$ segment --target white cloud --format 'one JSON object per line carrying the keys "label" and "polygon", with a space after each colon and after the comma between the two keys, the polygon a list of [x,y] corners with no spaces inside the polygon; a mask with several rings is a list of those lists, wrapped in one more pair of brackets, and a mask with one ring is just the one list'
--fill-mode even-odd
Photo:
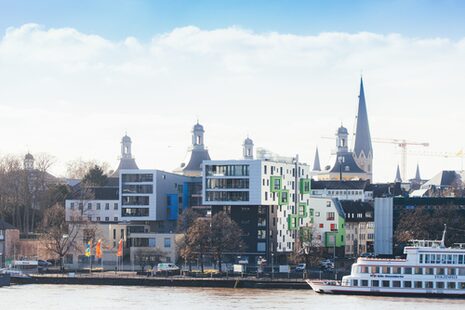
{"label": "white cloud", "polygon": [[[0,122],[3,128],[1,152],[21,153],[27,151],[52,153],[62,161],[55,169],[60,174],[66,161],[79,157],[99,158],[116,164],[120,136],[127,130],[133,139],[136,158],[141,167],[172,169],[183,160],[185,150],[190,140],[190,127],[198,116],[207,130],[206,141],[213,158],[231,158],[240,156],[241,141],[248,132],[258,145],[267,147],[285,155],[298,153],[311,164],[315,146],[319,145],[322,158],[328,157],[333,142],[319,139],[332,134],[342,121],[352,133],[357,104],[359,76],[363,70],[372,136],[430,141],[434,151],[454,151],[465,146],[461,137],[465,96],[465,40],[452,40],[448,38],[410,38],[400,34],[350,33],[323,33],[313,36],[273,33],[259,33],[235,27],[207,31],[191,26],[174,29],[170,32],[156,35],[148,42],[142,42],[133,36],[117,42],[70,28],[49,29],[35,24],[27,24],[17,28],[8,28],[0,41]],[[375,145],[375,179],[392,180],[399,155],[393,145]],[[411,156],[409,173],[413,175],[416,162],[420,162],[425,176],[430,176],[440,169],[461,168],[457,160]]]}

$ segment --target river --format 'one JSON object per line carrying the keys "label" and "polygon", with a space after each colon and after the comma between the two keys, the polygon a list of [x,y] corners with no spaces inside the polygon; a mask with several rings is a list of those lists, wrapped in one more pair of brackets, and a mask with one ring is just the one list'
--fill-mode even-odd
{"label": "river", "polygon": [[309,290],[277,290],[201,288],[157,287],[88,286],[59,285],[19,285],[0,288],[0,310],[16,309],[59,310],[80,309],[167,309],[171,310],[218,309],[301,309],[348,310],[363,309],[377,310],[438,309],[464,309],[465,300],[443,299],[403,298],[383,297],[319,295]]}

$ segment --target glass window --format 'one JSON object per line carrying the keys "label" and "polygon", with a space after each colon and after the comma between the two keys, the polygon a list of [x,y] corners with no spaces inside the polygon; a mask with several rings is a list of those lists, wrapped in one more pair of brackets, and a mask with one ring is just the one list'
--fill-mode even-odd
{"label": "glass window", "polygon": [[423,268],[419,267],[417,267],[413,270],[415,270],[415,274],[419,275],[420,273],[420,275],[423,274]]}
{"label": "glass window", "polygon": [[436,274],[439,275],[444,275],[445,273],[445,268],[437,268],[437,270]]}
{"label": "glass window", "polygon": [[99,203],[96,204],[96,209],[99,210],[101,209],[101,204]]}
{"label": "glass window", "polygon": [[405,267],[404,270],[404,274],[412,274],[412,268],[408,267]]}
{"label": "glass window", "polygon": [[397,288],[401,287],[401,281],[393,281],[393,287]]}
{"label": "glass window", "polygon": [[358,286],[358,280],[354,279],[353,281],[352,279],[352,286]]}
{"label": "glass window", "polygon": [[90,210],[92,209],[92,203],[88,203],[87,205],[87,209]]}
{"label": "glass window", "polygon": [[447,284],[447,288],[450,289],[455,289],[456,287],[456,283],[454,282],[448,282]]}
{"label": "glass window", "polygon": [[404,281],[404,287],[407,288],[411,288],[412,286],[412,282],[410,281]]}
{"label": "glass window", "polygon": [[361,280],[361,286],[363,287],[367,287],[368,285],[368,280]]}
{"label": "glass window", "polygon": [[379,280],[372,280],[372,286],[375,287],[379,287]]}
{"label": "glass window", "polygon": [[114,210],[118,210],[118,203],[114,203]]}
{"label": "glass window", "polygon": [[434,288],[434,282],[430,281],[426,281],[428,282],[425,282],[425,288],[429,288],[430,289]]}
{"label": "glass window", "polygon": [[382,286],[385,287],[390,287],[390,281],[386,280],[383,280],[382,282]]}
{"label": "glass window", "polygon": [[416,281],[414,282],[415,284],[415,288],[422,288],[422,281]]}
{"label": "glass window", "polygon": [[446,286],[444,286],[444,282],[436,282],[436,288],[441,289],[442,289]]}
{"label": "glass window", "polygon": [[107,203],[105,205],[105,210],[109,210],[110,205],[111,204]]}
{"label": "glass window", "polygon": [[164,247],[166,248],[170,248],[171,246],[171,238],[164,238]]}

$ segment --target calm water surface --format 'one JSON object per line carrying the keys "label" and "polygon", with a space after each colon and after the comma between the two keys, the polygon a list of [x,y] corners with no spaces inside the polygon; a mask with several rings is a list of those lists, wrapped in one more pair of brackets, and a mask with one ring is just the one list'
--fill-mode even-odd
{"label": "calm water surface", "polygon": [[44,309],[48,310],[57,309],[63,310],[78,309],[176,309],[190,310],[197,309],[301,309],[348,310],[357,309],[386,310],[393,309],[397,310],[416,309],[426,310],[431,309],[465,309],[465,300],[440,299],[398,298],[368,297],[364,296],[343,296],[321,295],[316,294],[312,291],[298,290],[215,289],[205,288],[131,287],[53,285],[26,285],[0,288],[0,310],[15,309]]}

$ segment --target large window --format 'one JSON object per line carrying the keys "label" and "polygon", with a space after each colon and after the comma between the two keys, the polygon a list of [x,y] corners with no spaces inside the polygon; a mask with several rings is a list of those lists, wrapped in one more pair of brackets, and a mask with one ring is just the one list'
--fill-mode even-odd
{"label": "large window", "polygon": [[149,184],[145,185],[132,185],[124,184],[123,187],[123,193],[133,193],[135,194],[140,193],[149,194],[153,193],[153,185]]}
{"label": "large window", "polygon": [[147,208],[123,208],[122,211],[122,216],[125,217],[136,217],[149,216],[149,209]]}
{"label": "large window", "polygon": [[122,182],[152,182],[153,180],[153,174],[123,174],[122,177]]}
{"label": "large window", "polygon": [[206,168],[206,172],[207,176],[248,176],[249,174],[249,165],[208,165]]}
{"label": "large window", "polygon": [[206,200],[209,201],[248,201],[249,199],[249,192],[247,191],[233,192],[212,192],[208,191],[206,196]]}
{"label": "large window", "polygon": [[210,189],[248,189],[249,187],[249,179],[207,179],[207,188]]}
{"label": "large window", "polygon": [[147,196],[123,196],[122,199],[122,205],[149,205],[149,197]]}

